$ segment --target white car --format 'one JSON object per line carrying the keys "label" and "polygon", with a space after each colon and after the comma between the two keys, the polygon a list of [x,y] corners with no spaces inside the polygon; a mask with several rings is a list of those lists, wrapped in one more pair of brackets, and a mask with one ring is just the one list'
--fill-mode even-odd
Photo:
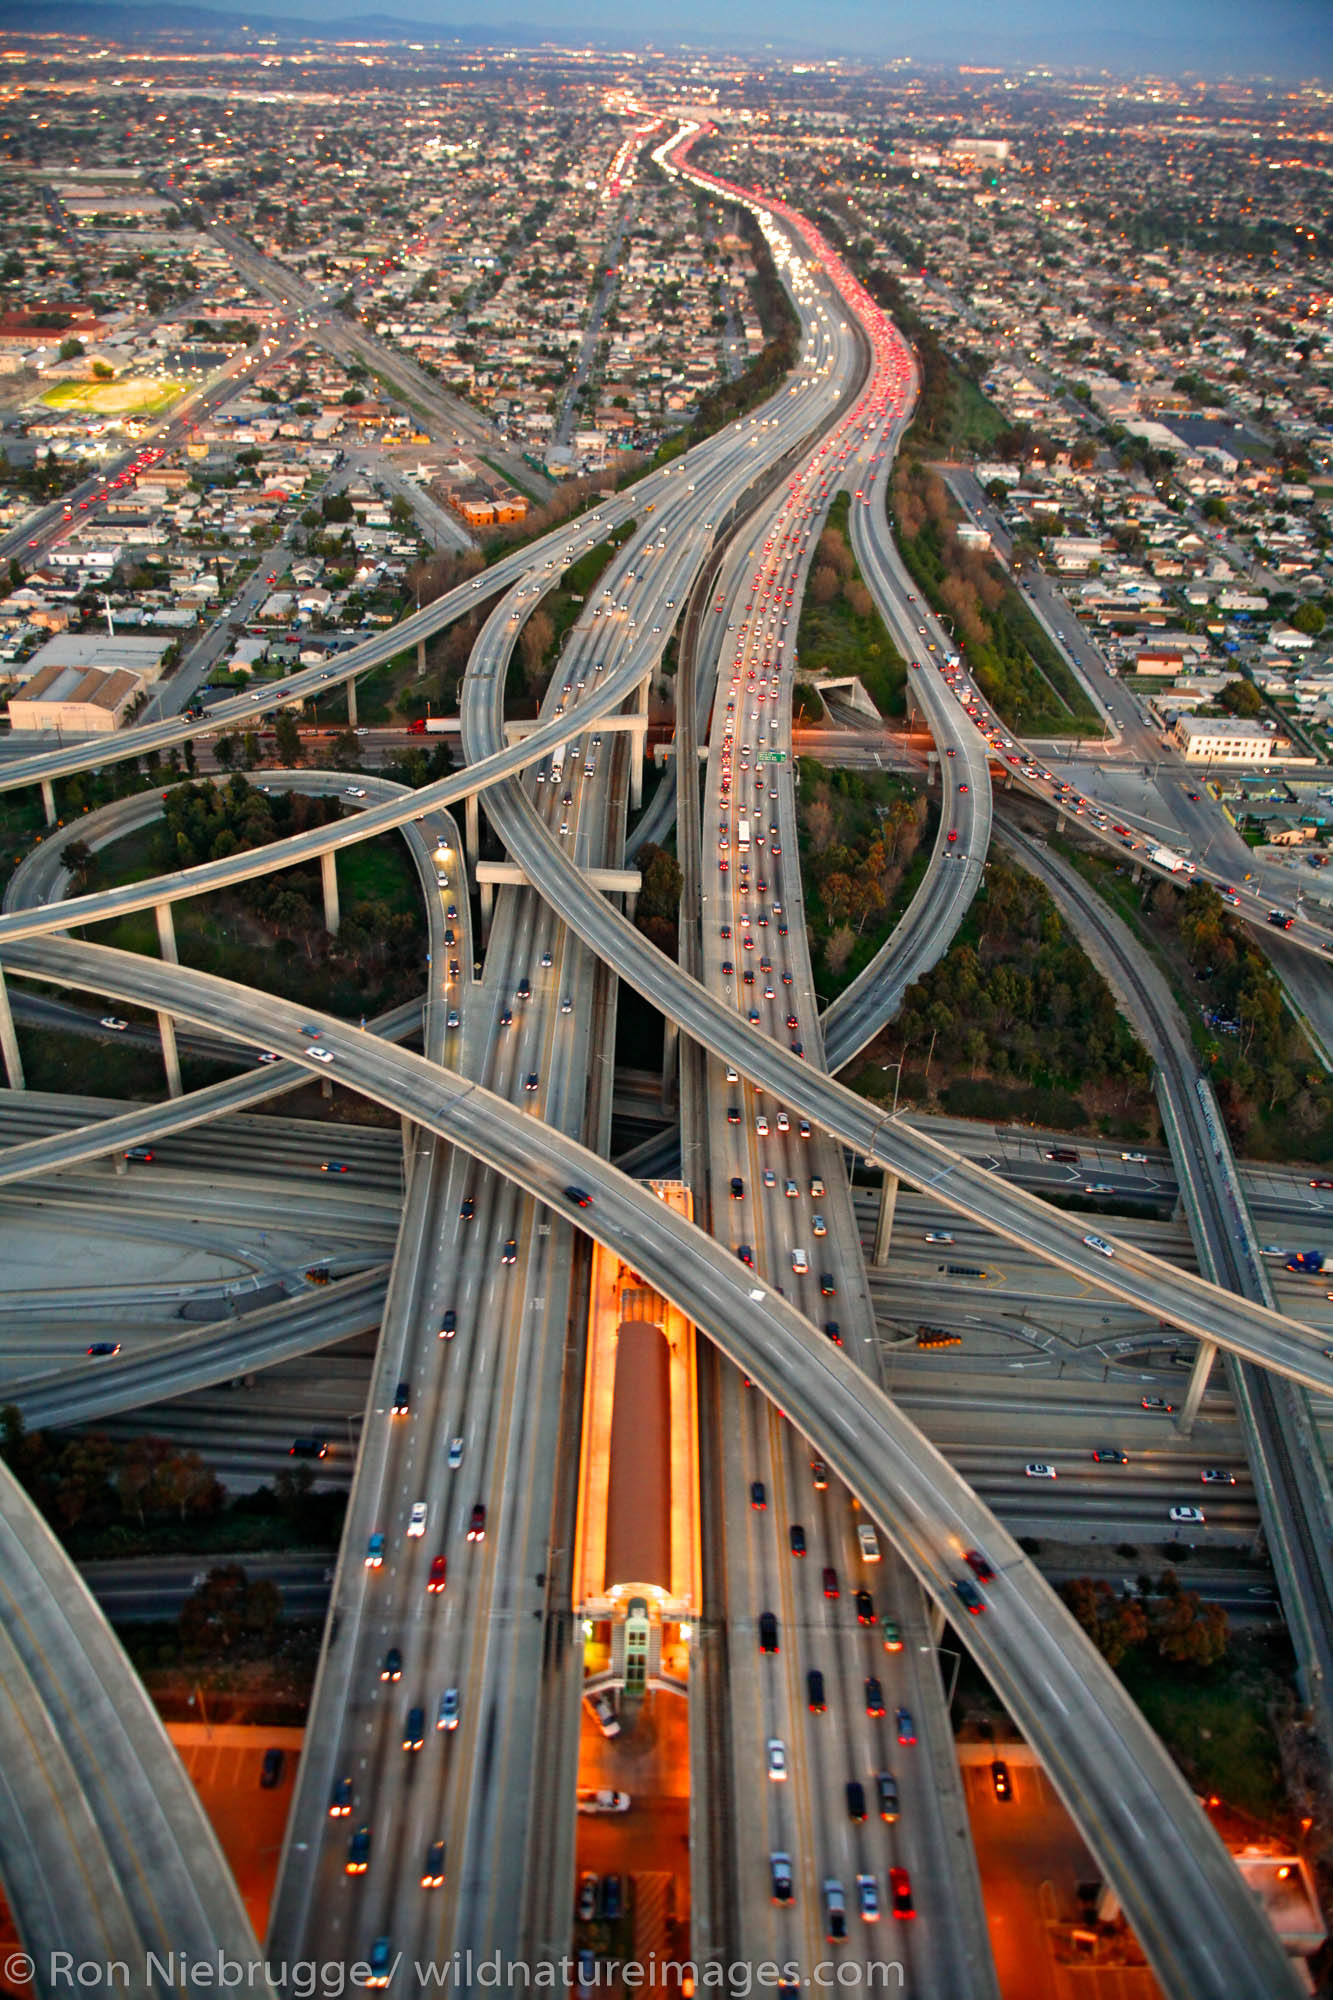
{"label": "white car", "polygon": [[1024,1467],[1026,1477],[1045,1479],[1056,1479],[1056,1470],[1049,1464],[1042,1462],[1030,1462]]}
{"label": "white car", "polygon": [[330,1064],[335,1060],[332,1052],[321,1045],[309,1045],[305,1050],[306,1055],[322,1063]]}
{"label": "white car", "polygon": [[1100,1254],[1111,1259],[1115,1254],[1113,1246],[1100,1236],[1093,1234],[1088,1234],[1083,1236],[1082,1240],[1085,1245]]}
{"label": "white car", "polygon": [[346,788],[345,795],[357,799],[364,799],[367,795],[366,789],[356,786],[350,786]]}
{"label": "white car", "polygon": [[447,1462],[449,1469],[456,1469],[461,1465],[465,1446],[465,1439],[461,1436],[457,1436],[451,1439],[448,1450]]}
{"label": "white car", "polygon": [[951,1245],[956,1240],[951,1232],[942,1230],[930,1230],[925,1233],[924,1241],[929,1244],[940,1244]]}
{"label": "white car", "polygon": [[792,1249],[791,1258],[793,1272],[798,1275],[805,1274],[809,1272],[809,1266],[807,1254],[803,1248],[797,1247]]}
{"label": "white car", "polygon": [[580,1789],[577,1796],[577,1810],[581,1813],[603,1814],[608,1813],[621,1813],[629,1810],[631,1803],[631,1795],[619,1790],[601,1788],[597,1789]]}
{"label": "white car", "polygon": [[1176,1505],[1169,1508],[1169,1518],[1172,1523],[1190,1525],[1205,1525],[1205,1515],[1202,1509],[1188,1505]]}
{"label": "white car", "polygon": [[100,1025],[111,1031],[122,1032],[127,1030],[129,1023],[122,1019],[110,1015],[100,1018]]}
{"label": "white car", "polygon": [[788,1767],[784,1743],[781,1739],[774,1737],[767,1740],[767,1771],[771,1781],[786,1781],[788,1774]]}
{"label": "white car", "polygon": [[424,1536],[428,1510],[427,1502],[420,1500],[413,1505],[407,1531],[407,1535],[412,1538],[419,1538]]}

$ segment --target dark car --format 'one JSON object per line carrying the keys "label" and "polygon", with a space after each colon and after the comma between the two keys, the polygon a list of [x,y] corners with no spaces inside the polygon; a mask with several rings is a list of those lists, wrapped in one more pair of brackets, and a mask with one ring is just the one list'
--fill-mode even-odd
{"label": "dark car", "polygon": [[535,1093],[539,1087],[539,1078],[537,1072],[531,1072],[526,1076],[525,1083],[525,1090],[530,1093]]}
{"label": "dark car", "polygon": [[847,1808],[849,1819],[858,1824],[866,1820],[866,1802],[864,1788],[861,1782],[857,1780],[847,1781],[845,1791]]}
{"label": "dark car", "polygon": [[792,1524],[789,1529],[790,1547],[793,1555],[804,1557],[807,1551],[804,1527],[800,1524]]}
{"label": "dark car", "polygon": [[332,1791],[329,1809],[329,1817],[346,1817],[350,1815],[353,1792],[352,1778],[345,1775],[336,1781]]}
{"label": "dark car", "polygon": [[86,1352],[89,1357],[105,1357],[118,1355],[121,1350],[121,1343],[117,1341],[103,1341],[95,1342],[89,1345]]}
{"label": "dark car", "polygon": [[403,1745],[404,1751],[417,1752],[422,1749],[424,1742],[424,1708],[415,1704],[409,1709],[404,1728]]}
{"label": "dark car", "polygon": [[1012,1786],[1008,1766],[1003,1760],[995,1759],[991,1765],[991,1774],[994,1793],[997,1800],[1007,1802],[1012,1799]]}
{"label": "dark car", "polygon": [[510,1236],[506,1241],[503,1249],[501,1261],[503,1265],[512,1265],[516,1262],[517,1250],[516,1237]]}
{"label": "dark car", "polygon": [[451,1308],[445,1310],[442,1316],[440,1331],[440,1338],[453,1338],[456,1333],[457,1327],[456,1309]]}
{"label": "dark car", "polygon": [[445,1869],[445,1843],[443,1839],[437,1839],[428,1844],[426,1852],[421,1879],[421,1887],[426,1888],[437,1888],[443,1885]]}
{"label": "dark car", "polygon": [[759,1625],[759,1645],[762,1653],[776,1654],[779,1650],[778,1627],[776,1616],[772,1611],[766,1611],[760,1614]]}
{"label": "dark car", "polygon": [[810,1466],[814,1488],[818,1491],[826,1490],[828,1483],[827,1467],[824,1461],[817,1457],[811,1457]]}
{"label": "dark car", "polygon": [[790,1855],[784,1852],[773,1852],[770,1857],[772,1899],[775,1904],[790,1905],[794,1899],[794,1885],[792,1865]]}
{"label": "dark car", "polygon": [[824,1331],[827,1338],[834,1344],[839,1346],[843,1345],[839,1322],[830,1320],[824,1324]]}
{"label": "dark car", "polygon": [[582,1188],[572,1185],[563,1189],[566,1198],[581,1208],[586,1208],[592,1205],[592,1196]]}
{"label": "dark car", "polygon": [[831,1566],[824,1566],[822,1573],[822,1581],[823,1593],[826,1599],[837,1599],[840,1594],[839,1581],[836,1569]]}
{"label": "dark car", "polygon": [[371,1841],[371,1832],[369,1827],[363,1826],[355,1831],[349,1839],[345,1873],[351,1876],[363,1875],[367,1872]]}
{"label": "dark car", "polygon": [[873,1625],[875,1621],[875,1613],[873,1599],[870,1593],[861,1587],[855,1594],[855,1604],[858,1623],[862,1625]]}
{"label": "dark car", "polygon": [[892,1823],[897,1821],[900,1811],[899,1793],[896,1779],[893,1774],[887,1771],[879,1771],[876,1776],[876,1790],[881,1820]]}
{"label": "dark car", "polygon": [[352,1170],[349,1164],[338,1161],[326,1161],[321,1163],[320,1172],[335,1174],[346,1174]]}
{"label": "dark car", "polygon": [[753,1481],[750,1487],[750,1503],[753,1510],[762,1511],[766,1509],[766,1490],[763,1482]]}
{"label": "dark car", "polygon": [[827,1707],[823,1675],[820,1669],[809,1669],[806,1675],[808,1707],[811,1713],[824,1713]]}
{"label": "dark car", "polygon": [[485,1539],[486,1525],[486,1506],[478,1501],[473,1507],[467,1532],[467,1541],[472,1542],[480,1542]]}
{"label": "dark car", "polygon": [[395,1391],[392,1408],[395,1415],[408,1413],[410,1406],[410,1383],[405,1380],[399,1382]]}
{"label": "dark car", "polygon": [[955,1592],[966,1609],[973,1615],[981,1615],[986,1608],[984,1598],[970,1579],[957,1579],[953,1585]]}
{"label": "dark car", "polygon": [[993,1580],[994,1575],[993,1568],[983,1553],[975,1548],[965,1552],[964,1559],[975,1576],[982,1582]]}
{"label": "dark car", "polygon": [[748,1267],[753,1268],[754,1264],[753,1254],[751,1248],[747,1243],[738,1244],[736,1253],[739,1260]]}
{"label": "dark car", "polygon": [[136,1146],[125,1150],[124,1157],[127,1161],[148,1163],[154,1159],[154,1153],[151,1148],[144,1146]]}
{"label": "dark car", "polygon": [[899,1745],[915,1745],[917,1741],[914,1723],[910,1711],[900,1706],[896,1711],[896,1726]]}
{"label": "dark car", "polygon": [[619,1918],[623,1910],[623,1899],[622,1878],[617,1874],[610,1874],[603,1879],[601,1887],[601,1915],[604,1920],[613,1921]]}
{"label": "dark car", "polygon": [[732,1199],[742,1199],[744,1195],[744,1187],[743,1180],[739,1177],[731,1177],[730,1182],[730,1195]]}
{"label": "dark car", "polygon": [[875,1717],[882,1716],[886,1713],[881,1681],[875,1676],[866,1676],[864,1685],[867,1716]]}
{"label": "dark car", "polygon": [[402,1656],[399,1648],[393,1647],[387,1651],[380,1675],[381,1682],[395,1682],[401,1680],[402,1668]]}
{"label": "dark car", "polygon": [[280,1747],[270,1747],[264,1752],[259,1782],[262,1789],[275,1789],[281,1782],[285,1768],[285,1751]]}
{"label": "dark car", "polygon": [[828,1272],[821,1272],[819,1280],[821,1295],[827,1297],[836,1296],[836,1285],[832,1274]]}
{"label": "dark car", "polygon": [[1093,1450],[1092,1457],[1095,1462],[1122,1465],[1129,1463],[1128,1454],[1115,1447],[1102,1446]]}
{"label": "dark car", "polygon": [[726,1119],[728,1124],[739,1125],[740,1121],[740,1112],[738,1107],[734,1105],[727,1106]]}
{"label": "dark car", "polygon": [[460,1220],[467,1221],[474,1219],[475,1213],[475,1201],[472,1196],[468,1196],[463,1199],[460,1209]]}
{"label": "dark car", "polygon": [[297,1437],[289,1447],[289,1455],[303,1458],[321,1460],[327,1457],[329,1449],[327,1442],[320,1437]]}

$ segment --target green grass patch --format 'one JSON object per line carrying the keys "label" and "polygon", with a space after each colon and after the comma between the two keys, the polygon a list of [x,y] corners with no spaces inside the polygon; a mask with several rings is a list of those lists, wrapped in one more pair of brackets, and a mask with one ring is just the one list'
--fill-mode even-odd
{"label": "green grass patch", "polygon": [[1204,1794],[1216,1793],[1228,1806],[1270,1823],[1283,1815],[1285,1796],[1279,1750],[1270,1713],[1285,1689],[1269,1643],[1236,1638],[1227,1657],[1214,1668],[1198,1670],[1167,1665],[1136,1653],[1127,1657],[1120,1669],[1121,1679],[1194,1788]]}
{"label": "green grass patch", "polygon": [[421,918],[421,885],[417,872],[401,839],[393,836],[363,842],[339,852],[336,865],[341,899],[349,904],[373,900],[383,905],[393,914]]}
{"label": "green grass patch", "polygon": [[42,394],[40,400],[46,407],[56,410],[76,409],[99,415],[157,415],[169,408],[184,393],[184,385],[175,381],[161,381],[151,378],[132,377],[113,381],[68,381],[56,384]]}

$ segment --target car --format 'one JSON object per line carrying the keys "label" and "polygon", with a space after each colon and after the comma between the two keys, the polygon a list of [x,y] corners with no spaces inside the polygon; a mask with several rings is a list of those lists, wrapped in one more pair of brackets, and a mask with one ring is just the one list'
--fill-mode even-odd
{"label": "car", "polygon": [[762,1171],[762,1181],[765,1188],[771,1189],[776,1187],[776,1176],[775,1171],[771,1168],[764,1168]]}
{"label": "car", "polygon": [[377,1569],[383,1566],[385,1543],[385,1535],[377,1530],[369,1536],[364,1566],[373,1569]]}
{"label": "car", "polygon": [[856,1878],[859,1911],[864,1921],[869,1922],[878,1921],[880,1914],[880,1909],[876,1879],[874,1875],[869,1873],[859,1873]]}
{"label": "car", "polygon": [[478,1502],[472,1507],[466,1539],[470,1542],[480,1543],[485,1540],[486,1526],[486,1507],[484,1503]]}
{"label": "car", "polygon": [[810,1466],[814,1488],[818,1491],[826,1490],[828,1483],[827,1467],[821,1457],[811,1457]]}
{"label": "car", "polygon": [[389,1985],[393,1969],[392,1940],[385,1935],[375,1939],[372,1945],[368,1962],[369,1969],[365,1981],[367,1988],[381,1989]]}
{"label": "car", "polygon": [[940,1230],[930,1230],[925,1232],[924,1241],[929,1244],[940,1244],[951,1245],[956,1241],[952,1232]]}
{"label": "car", "polygon": [[1002,1802],[1010,1802],[1012,1798],[1012,1785],[1007,1764],[1003,1760],[996,1758],[991,1763],[991,1777],[995,1798]]}
{"label": "car", "polygon": [[947,843],[952,844],[956,843],[958,839],[958,834],[957,830],[952,828],[948,831],[947,838]]}
{"label": "car", "polygon": [[1232,1486],[1236,1484],[1236,1475],[1227,1469],[1218,1467],[1204,1468],[1201,1474],[1202,1483],[1217,1484]]}
{"label": "car", "polygon": [[766,1490],[763,1482],[753,1481],[750,1487],[750,1504],[752,1509],[759,1511],[766,1510]]}
{"label": "car", "polygon": [[256,1057],[256,1061],[261,1064],[267,1064],[276,1062],[280,1059],[277,1052],[265,1050],[258,1053]]}
{"label": "car", "polygon": [[974,1548],[964,1552],[964,1559],[978,1580],[985,1582],[994,1579],[994,1568],[981,1550]]}
{"label": "car", "polygon": [[367,1873],[371,1841],[371,1832],[369,1827],[363,1826],[352,1833],[349,1841],[344,1873],[349,1876],[359,1876]]}
{"label": "car", "polygon": [[455,1685],[445,1690],[441,1697],[437,1714],[436,1727],[438,1731],[451,1732],[457,1729],[460,1716],[460,1691]]}
{"label": "car", "polygon": [[737,1246],[736,1254],[739,1260],[749,1268],[754,1268],[754,1260],[751,1246],[747,1243],[742,1243]]}
{"label": "car", "polygon": [[424,1536],[428,1510],[427,1502],[419,1499],[412,1507],[407,1532],[409,1538],[419,1538]]}
{"label": "car", "polygon": [[613,1874],[605,1877],[601,1886],[601,1915],[604,1920],[611,1921],[617,1920],[621,1916],[623,1909],[623,1888],[621,1875]]}
{"label": "car", "polygon": [[332,1064],[335,1058],[332,1051],[319,1044],[312,1044],[305,1048],[305,1055],[323,1064]]}
{"label": "car", "polygon": [[1175,1405],[1166,1399],[1156,1396],[1146,1396],[1141,1397],[1141,1407],[1146,1410],[1160,1411],[1171,1414],[1175,1412]]}
{"label": "car", "polygon": [[405,1380],[399,1382],[396,1388],[391,1412],[395,1415],[407,1414],[410,1408],[410,1383]]}
{"label": "car", "polygon": [[953,1588],[960,1601],[971,1615],[981,1615],[985,1610],[985,1600],[970,1579],[956,1579],[953,1583]]}
{"label": "car", "polygon": [[825,1932],[828,1943],[838,1943],[846,1940],[846,1919],[845,1900],[841,1885],[835,1878],[825,1878],[823,1885],[823,1899],[825,1914]]}
{"label": "car", "polygon": [[320,1163],[320,1172],[332,1174],[345,1174],[352,1171],[349,1164],[339,1161],[333,1160]]}
{"label": "car", "polygon": [[903,1643],[898,1622],[886,1617],[881,1622],[884,1650],[892,1654],[903,1651]]}
{"label": "car", "polygon": [[1093,1462],[1125,1465],[1130,1462],[1128,1454],[1116,1447],[1108,1446],[1095,1447],[1092,1453]]}
{"label": "car", "polygon": [[726,1122],[730,1125],[738,1125],[741,1121],[741,1116],[739,1108],[733,1104],[728,1106],[726,1112]]}
{"label": "car", "polygon": [[439,1333],[439,1338],[450,1339],[454,1338],[457,1330],[457,1322],[456,1309],[450,1308],[443,1311]]}
{"label": "car", "polygon": [[585,1190],[579,1187],[571,1185],[564,1189],[565,1197],[580,1208],[589,1208],[592,1204],[592,1196]]}
{"label": "car", "polygon": [[959,794],[964,795],[968,794],[969,790],[969,786],[965,782],[958,785],[958,790]]}
{"label": "car", "polygon": [[540,964],[544,968],[551,968],[553,961],[552,954],[548,949],[541,954]]}
{"label": "car", "polygon": [[826,1599],[837,1599],[840,1595],[840,1589],[837,1571],[833,1566],[824,1566],[822,1572],[822,1582],[823,1594]]}
{"label": "car", "polygon": [[780,1650],[776,1614],[771,1611],[765,1611],[760,1614],[759,1623],[759,1648],[762,1653],[775,1654]]}
{"label": "car", "polygon": [[1113,1258],[1115,1254],[1114,1247],[1102,1237],[1094,1234],[1085,1234],[1082,1239],[1083,1243],[1091,1249],[1107,1258]]}
{"label": "car", "polygon": [[366,789],[356,786],[349,786],[345,788],[345,795],[357,799],[365,799],[367,795]]}
{"label": "car", "polygon": [[845,1794],[849,1819],[854,1823],[864,1823],[866,1816],[866,1806],[864,1788],[859,1780],[851,1780],[846,1783]]}
{"label": "car", "polygon": [[791,1178],[784,1179],[784,1194],[786,1198],[796,1199],[798,1195],[798,1189],[796,1181]]}
{"label": "car", "polygon": [[506,1239],[501,1258],[502,1265],[512,1265],[516,1262],[517,1250],[516,1238],[511,1236]]}
{"label": "car", "polygon": [[447,1464],[450,1469],[457,1469],[461,1464],[465,1447],[465,1439],[459,1435],[450,1439],[447,1457]]}
{"label": "car", "polygon": [[730,1178],[730,1198],[736,1200],[742,1199],[744,1195],[744,1186],[743,1181],[740,1177],[736,1176]]}
{"label": "car", "polygon": [[858,1588],[855,1593],[855,1607],[859,1624],[869,1626],[875,1623],[874,1603],[871,1594],[863,1588]]}
{"label": "car", "polygon": [[807,1671],[806,1679],[808,1708],[811,1713],[824,1713],[827,1707],[823,1674],[821,1670],[813,1668]]}
{"label": "car", "polygon": [[765,1114],[761,1113],[756,1116],[755,1124],[756,1136],[761,1137],[767,1137],[769,1133],[769,1124]]}
{"label": "car", "polygon": [[790,1905],[794,1899],[794,1878],[790,1854],[778,1851],[770,1853],[770,1873],[772,1901],[780,1905]]}
{"label": "car", "polygon": [[498,1026],[504,1029],[508,1029],[512,1026],[513,1018],[512,1009],[506,1008],[500,1013]]}
{"label": "car", "polygon": [[793,1272],[798,1275],[808,1274],[809,1268],[808,1256],[803,1247],[797,1246],[791,1250],[791,1261]]}
{"label": "car", "polygon": [[594,1871],[584,1871],[580,1876],[576,1896],[575,1913],[577,1922],[590,1922],[595,1918],[597,1907],[599,1887],[599,1877]]}
{"label": "car", "polygon": [[460,1221],[469,1221],[475,1218],[475,1198],[467,1195],[463,1200],[460,1207]]}
{"label": "car", "polygon": [[881,1820],[891,1824],[895,1823],[899,1817],[900,1811],[899,1793],[896,1779],[893,1774],[885,1770],[880,1770],[876,1775],[876,1791]]}
{"label": "car", "polygon": [[144,1146],[136,1146],[125,1150],[123,1156],[127,1161],[145,1163],[152,1162],[155,1156],[151,1148]]}
{"label": "car", "polygon": [[100,1018],[100,1025],[111,1031],[122,1032],[128,1029],[128,1022],[120,1018],[108,1015]]}
{"label": "car", "polygon": [[121,1352],[121,1343],[117,1341],[100,1340],[89,1345],[86,1350],[87,1356],[96,1358],[113,1357]]}
{"label": "car", "polygon": [[632,1802],[630,1794],[620,1790],[605,1788],[582,1788],[577,1791],[577,1810],[582,1813],[593,1814],[620,1813],[628,1811]]}
{"label": "car", "polygon": [[402,1656],[399,1648],[393,1647],[387,1651],[380,1673],[381,1682],[395,1683],[401,1679],[402,1669]]}
{"label": "car", "polygon": [[1174,1505],[1169,1510],[1169,1518],[1172,1523],[1180,1525],[1205,1525],[1205,1516],[1203,1510],[1197,1507],[1188,1505]]}
{"label": "car", "polygon": [[428,1576],[427,1587],[428,1594],[439,1594],[445,1590],[447,1575],[447,1558],[441,1553],[433,1557]]}
{"label": "car", "polygon": [[788,1775],[788,1767],[785,1746],[781,1738],[773,1737],[768,1739],[766,1747],[766,1758],[768,1775],[771,1781],[786,1782]]}
{"label": "car", "polygon": [[817,1175],[812,1177],[810,1185],[810,1191],[811,1197],[816,1199],[823,1198],[826,1192],[825,1185],[823,1178]]}
{"label": "car", "polygon": [[897,1739],[900,1745],[911,1746],[918,1743],[913,1719],[909,1710],[900,1706],[895,1712]]}
{"label": "car", "polygon": [[329,1810],[329,1817],[346,1817],[350,1816],[353,1793],[353,1783],[350,1775],[344,1775],[335,1782],[331,1795]]}
{"label": "car", "polygon": [[429,1889],[441,1887],[444,1881],[445,1865],[445,1843],[443,1839],[435,1839],[429,1843],[426,1851],[421,1878],[421,1887]]}
{"label": "car", "polygon": [[419,1752],[424,1744],[424,1709],[419,1705],[413,1705],[409,1710],[404,1724],[403,1749],[409,1752]]}
{"label": "car", "polygon": [[274,1789],[280,1784],[285,1770],[285,1753],[283,1749],[275,1746],[265,1750],[262,1761],[259,1782],[261,1789]]}
{"label": "car", "polygon": [[798,1523],[792,1523],[789,1529],[789,1538],[791,1553],[798,1557],[804,1557],[807,1552],[807,1547],[805,1531],[803,1525]]}
{"label": "car", "polygon": [[820,1273],[819,1281],[821,1296],[828,1297],[836,1296],[836,1284],[832,1273],[825,1271]]}
{"label": "car", "polygon": [[568,1015],[572,1013],[572,999],[570,995],[566,995],[561,998],[560,1008],[561,1014]]}
{"label": "car", "polygon": [[878,1677],[872,1675],[865,1678],[864,1690],[867,1715],[873,1717],[881,1716],[886,1713],[882,1686]]}
{"label": "car", "polygon": [[909,1872],[903,1866],[892,1866],[889,1871],[889,1885],[893,1915],[901,1921],[916,1917]]}

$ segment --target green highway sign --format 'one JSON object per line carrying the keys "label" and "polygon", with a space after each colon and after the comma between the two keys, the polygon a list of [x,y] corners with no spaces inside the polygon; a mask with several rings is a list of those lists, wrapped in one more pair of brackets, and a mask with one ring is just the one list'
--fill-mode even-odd
{"label": "green highway sign", "polygon": [[759,753],[758,762],[778,763],[786,761],[786,752],[778,750],[779,751],[768,751]]}

